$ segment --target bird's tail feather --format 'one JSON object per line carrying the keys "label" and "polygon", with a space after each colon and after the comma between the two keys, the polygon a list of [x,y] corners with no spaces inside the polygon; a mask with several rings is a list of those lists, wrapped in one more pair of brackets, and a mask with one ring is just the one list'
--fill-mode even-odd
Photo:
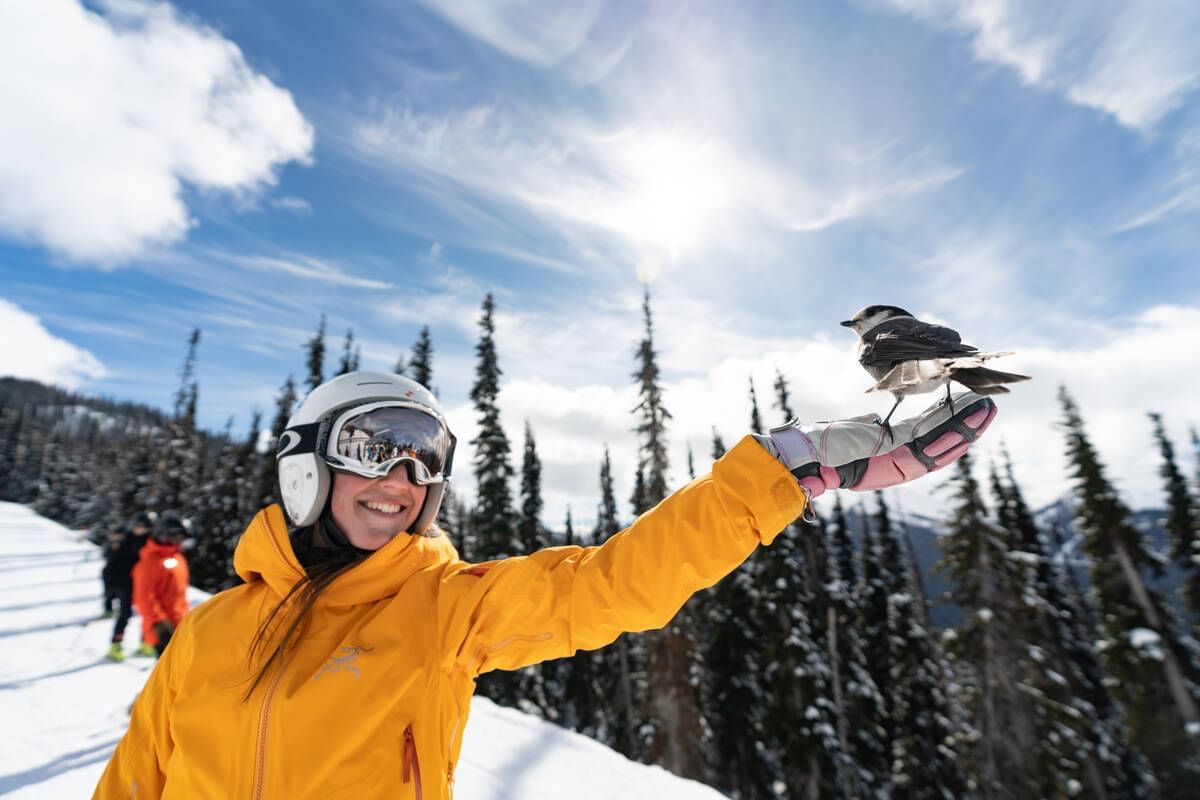
{"label": "bird's tail feather", "polygon": [[979,394],[995,394],[1006,393],[1010,390],[1000,384],[1029,380],[1030,376],[1014,373],[1004,372],[984,367],[973,367],[969,368],[954,369],[951,374],[953,379]]}

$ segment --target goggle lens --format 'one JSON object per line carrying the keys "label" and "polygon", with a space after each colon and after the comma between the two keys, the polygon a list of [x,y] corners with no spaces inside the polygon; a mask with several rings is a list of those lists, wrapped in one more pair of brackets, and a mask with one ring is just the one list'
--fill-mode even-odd
{"label": "goggle lens", "polygon": [[398,463],[405,461],[412,465],[411,475],[417,483],[430,483],[442,480],[450,447],[450,437],[442,421],[422,410],[405,406],[386,406],[347,416],[334,424],[326,450],[326,460],[331,466],[364,475],[383,476]]}

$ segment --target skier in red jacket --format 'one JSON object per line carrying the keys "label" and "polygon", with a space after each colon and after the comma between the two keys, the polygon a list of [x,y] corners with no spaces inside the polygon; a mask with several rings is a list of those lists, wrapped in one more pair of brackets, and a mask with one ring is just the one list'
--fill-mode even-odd
{"label": "skier in red jacket", "polygon": [[177,625],[189,609],[186,593],[189,582],[189,566],[179,547],[190,531],[190,522],[169,511],[160,517],[153,536],[140,551],[139,560],[132,570],[134,603],[142,618],[143,630],[142,634],[143,642],[152,645],[160,656],[166,647]]}

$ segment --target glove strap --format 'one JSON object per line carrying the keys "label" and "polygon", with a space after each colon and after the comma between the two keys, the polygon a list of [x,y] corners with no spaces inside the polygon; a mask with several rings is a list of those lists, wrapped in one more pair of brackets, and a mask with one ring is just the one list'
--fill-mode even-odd
{"label": "glove strap", "polygon": [[784,425],[769,429],[768,437],[777,452],[777,457],[784,465],[790,469],[796,465],[810,461],[820,461],[817,449],[807,435],[798,427],[799,423],[794,419]]}

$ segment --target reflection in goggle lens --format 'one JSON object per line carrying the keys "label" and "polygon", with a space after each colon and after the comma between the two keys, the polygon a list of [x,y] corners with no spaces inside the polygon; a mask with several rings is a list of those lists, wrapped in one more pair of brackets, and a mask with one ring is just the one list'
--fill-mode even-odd
{"label": "reflection in goggle lens", "polygon": [[401,459],[409,460],[413,465],[416,479],[422,483],[442,478],[449,442],[447,431],[438,419],[420,410],[408,407],[383,407],[363,413],[345,420],[335,432],[335,438],[330,449],[344,467],[356,467],[381,474]]}

